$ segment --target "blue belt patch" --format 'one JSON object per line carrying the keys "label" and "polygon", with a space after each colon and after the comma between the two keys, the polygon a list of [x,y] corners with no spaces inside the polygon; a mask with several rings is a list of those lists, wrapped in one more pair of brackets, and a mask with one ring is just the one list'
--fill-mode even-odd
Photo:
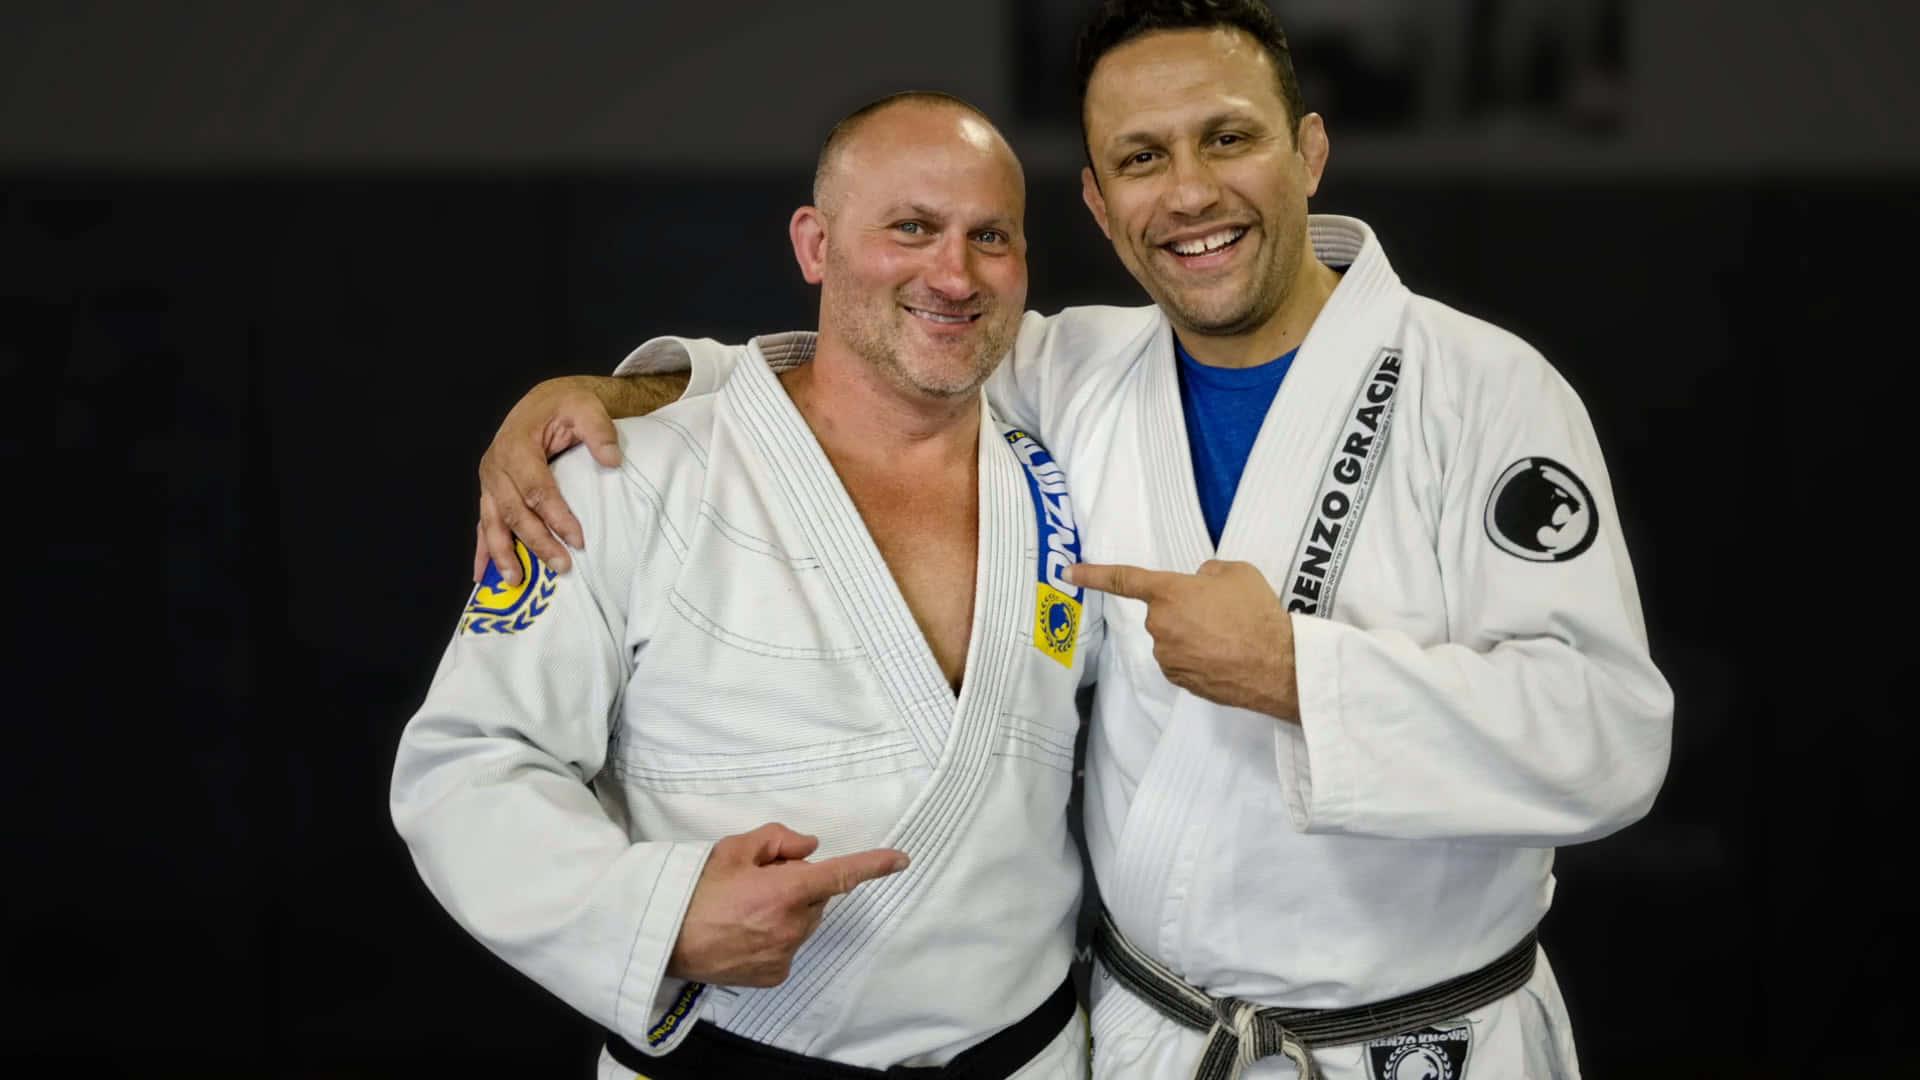
{"label": "blue belt patch", "polygon": [[1038,557],[1033,642],[1036,648],[1071,669],[1082,608],[1083,590],[1064,581],[1064,569],[1080,561],[1080,543],[1068,491],[1066,475],[1043,446],[1025,431],[1013,430],[1004,435],[1023,465],[1038,524]]}

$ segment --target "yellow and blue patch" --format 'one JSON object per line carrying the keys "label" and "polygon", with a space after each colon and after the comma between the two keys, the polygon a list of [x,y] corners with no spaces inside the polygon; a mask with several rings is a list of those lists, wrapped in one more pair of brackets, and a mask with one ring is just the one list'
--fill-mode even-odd
{"label": "yellow and blue patch", "polygon": [[557,574],[516,539],[514,553],[521,567],[521,579],[518,585],[508,584],[494,565],[489,565],[480,585],[475,590],[463,616],[461,633],[508,635],[529,629],[548,608],[557,587]]}
{"label": "yellow and blue patch", "polygon": [[706,983],[688,983],[672,1004],[648,1033],[649,1046],[657,1048],[663,1044],[679,1026],[686,1022],[706,989]]}
{"label": "yellow and blue patch", "polygon": [[1071,669],[1082,610],[1083,591],[1064,580],[1064,569],[1080,561],[1080,547],[1065,474],[1044,447],[1025,431],[1013,430],[1004,436],[1023,464],[1038,523],[1038,560],[1033,642],[1036,648]]}

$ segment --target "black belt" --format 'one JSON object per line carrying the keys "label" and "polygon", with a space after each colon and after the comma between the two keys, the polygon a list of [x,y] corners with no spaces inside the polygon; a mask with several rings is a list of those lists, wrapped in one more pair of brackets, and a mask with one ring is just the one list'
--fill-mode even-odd
{"label": "black belt", "polygon": [[609,1034],[606,1049],[615,1062],[652,1080],[711,1080],[715,1078],[749,1077],[761,1080],[1006,1080],[1045,1049],[1073,1017],[1077,1002],[1070,977],[1038,1009],[958,1055],[945,1066],[895,1066],[882,1070],[847,1065],[797,1054],[730,1033],[709,1022],[697,1024],[678,1047],[664,1056],[646,1056],[618,1036]]}
{"label": "black belt", "polygon": [[1095,930],[1095,952],[1112,976],[1163,1016],[1189,1028],[1209,1034],[1195,1080],[1229,1080],[1257,1059],[1280,1053],[1293,1060],[1303,1080],[1315,1080],[1321,1075],[1311,1056],[1314,1048],[1350,1044],[1404,1033],[1457,1018],[1517,990],[1532,976],[1537,950],[1536,932],[1530,930],[1518,944],[1484,967],[1430,987],[1373,1004],[1333,1009],[1263,1007],[1233,998],[1216,998],[1195,987],[1126,940],[1105,910]]}

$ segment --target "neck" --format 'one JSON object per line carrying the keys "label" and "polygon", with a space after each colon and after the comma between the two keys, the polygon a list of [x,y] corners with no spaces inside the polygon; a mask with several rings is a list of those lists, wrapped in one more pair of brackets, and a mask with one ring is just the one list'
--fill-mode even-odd
{"label": "neck", "polygon": [[1211,335],[1180,326],[1180,342],[1197,362],[1213,367],[1244,368],[1266,363],[1297,348],[1304,339],[1339,282],[1339,276],[1309,250],[1303,258],[1298,274],[1277,310],[1259,326],[1237,334]]}
{"label": "neck", "polygon": [[783,373],[779,379],[832,461],[890,470],[900,468],[919,470],[942,464],[971,464],[977,452],[981,403],[978,391],[952,397],[936,397],[896,386],[867,361],[822,330],[813,360]]}

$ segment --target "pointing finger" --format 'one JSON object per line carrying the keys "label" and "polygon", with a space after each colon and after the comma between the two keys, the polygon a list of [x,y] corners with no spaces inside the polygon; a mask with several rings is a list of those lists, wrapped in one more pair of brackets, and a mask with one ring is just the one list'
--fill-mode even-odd
{"label": "pointing finger", "polygon": [[1166,572],[1148,570],[1135,566],[1080,563],[1066,568],[1066,576],[1070,582],[1081,587],[1138,600],[1151,601],[1166,580],[1175,576]]}
{"label": "pointing finger", "polygon": [[807,864],[791,864],[801,876],[801,898],[808,903],[818,903],[850,891],[862,883],[904,870],[909,864],[909,857],[903,852],[892,849],[874,849]]}

